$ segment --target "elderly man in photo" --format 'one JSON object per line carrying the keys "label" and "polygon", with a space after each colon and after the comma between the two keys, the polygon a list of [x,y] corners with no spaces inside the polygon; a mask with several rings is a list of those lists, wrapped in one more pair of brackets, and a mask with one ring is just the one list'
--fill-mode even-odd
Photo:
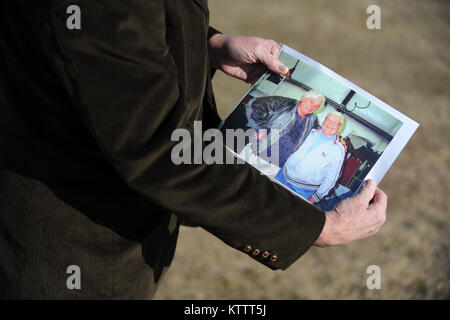
{"label": "elderly man in photo", "polygon": [[[303,95],[301,101],[285,97],[277,96],[271,96],[255,98],[249,101],[246,110],[248,122],[248,126],[258,131],[255,135],[255,138],[260,141],[258,152],[259,156],[268,160],[274,148],[275,140],[270,134],[270,130],[277,129],[279,138],[278,143],[278,166],[283,166],[289,156],[301,145],[308,135],[311,130],[316,126],[317,118],[314,112],[325,104],[325,97],[320,93],[314,90],[310,90]],[[263,153],[264,147],[268,147],[267,152]]]}
{"label": "elderly man in photo", "polygon": [[313,129],[304,142],[287,160],[285,164],[276,177],[276,179],[312,203],[319,202],[334,186],[339,177],[346,153],[345,148],[342,144],[337,133],[341,130],[344,118],[341,113],[335,111],[328,114],[324,121],[321,130]]}

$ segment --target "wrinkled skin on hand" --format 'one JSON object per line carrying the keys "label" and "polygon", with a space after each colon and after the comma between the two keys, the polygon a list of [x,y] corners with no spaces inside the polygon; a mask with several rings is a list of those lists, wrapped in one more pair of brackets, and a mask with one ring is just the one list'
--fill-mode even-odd
{"label": "wrinkled skin on hand", "polygon": [[280,62],[277,58],[279,51],[279,44],[273,40],[265,39],[258,37],[237,36],[216,34],[208,41],[211,66],[214,68],[223,71],[225,74],[252,84],[256,82],[259,78],[267,69],[278,74],[286,74],[290,70]]}
{"label": "wrinkled skin on hand", "polygon": [[378,188],[373,180],[368,180],[365,185],[356,196],[344,200],[337,204],[335,208],[331,211],[326,213],[326,222],[321,234],[314,245],[321,247],[344,245],[352,241],[365,238],[376,234],[384,223],[386,219],[387,196],[383,191]]}

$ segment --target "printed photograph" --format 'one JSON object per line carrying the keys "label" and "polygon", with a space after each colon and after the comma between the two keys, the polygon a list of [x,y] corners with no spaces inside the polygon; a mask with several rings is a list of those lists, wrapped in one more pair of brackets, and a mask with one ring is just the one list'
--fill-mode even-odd
{"label": "printed photograph", "polygon": [[221,129],[224,133],[228,129],[254,130],[246,139],[244,144],[231,146],[234,152],[266,174],[307,200],[324,210],[330,210],[340,201],[356,193],[370,172],[402,126],[402,121],[370,100],[367,95],[356,91],[343,82],[313,65],[295,57],[285,51],[281,51],[279,58],[291,71],[285,76],[267,73],[252,87],[222,124]]}

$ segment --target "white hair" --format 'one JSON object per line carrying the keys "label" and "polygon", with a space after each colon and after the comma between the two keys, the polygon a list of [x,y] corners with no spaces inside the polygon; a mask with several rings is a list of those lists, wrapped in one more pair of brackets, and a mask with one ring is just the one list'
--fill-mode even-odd
{"label": "white hair", "polygon": [[314,99],[319,98],[321,98],[321,103],[318,109],[322,108],[324,106],[326,99],[324,95],[318,91],[313,89],[310,90],[303,94],[302,101],[304,97],[305,98],[309,98],[310,97]]}
{"label": "white hair", "polygon": [[329,117],[330,115],[334,115],[340,118],[340,125],[343,125],[344,123],[344,118],[343,114],[337,111],[333,111],[329,113],[328,113],[325,119]]}

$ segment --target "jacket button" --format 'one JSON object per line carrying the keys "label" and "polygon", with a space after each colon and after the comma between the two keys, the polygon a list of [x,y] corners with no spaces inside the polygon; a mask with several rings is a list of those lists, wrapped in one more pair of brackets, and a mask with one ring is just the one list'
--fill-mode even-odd
{"label": "jacket button", "polygon": [[263,258],[268,258],[270,254],[269,253],[268,251],[265,251],[262,255]]}
{"label": "jacket button", "polygon": [[252,254],[256,256],[260,254],[260,250],[259,249],[255,249],[252,253],[254,253]]}
{"label": "jacket button", "polygon": [[248,252],[249,252],[253,249],[252,248],[250,245],[246,245],[243,250],[243,251]]}
{"label": "jacket button", "polygon": [[277,255],[273,255],[270,260],[270,261],[274,262],[278,261],[278,256]]}

